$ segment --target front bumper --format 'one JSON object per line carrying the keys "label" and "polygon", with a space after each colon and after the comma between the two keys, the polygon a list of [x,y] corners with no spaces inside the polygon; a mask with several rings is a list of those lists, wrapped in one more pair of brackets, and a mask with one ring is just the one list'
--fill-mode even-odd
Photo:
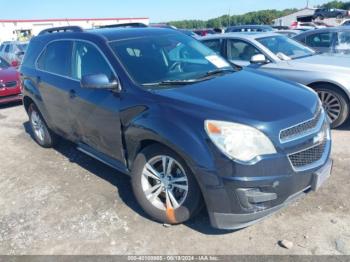
{"label": "front bumper", "polygon": [[260,210],[256,209],[254,211],[245,213],[229,213],[211,212],[209,209],[209,215],[212,226],[216,228],[223,229],[238,229],[246,227],[256,223],[265,218],[269,216],[293,202],[311,191],[316,191],[327,179],[330,175],[333,163],[332,159],[328,159],[328,161],[322,167],[310,174],[310,179],[307,185],[300,184],[305,188],[287,197],[282,203],[276,205],[272,205],[271,207],[264,209],[261,208]]}
{"label": "front bumper", "polygon": [[15,94],[17,95],[1,96],[0,97],[0,104],[3,104],[13,102],[17,102],[21,101],[23,96],[21,95],[23,94]]}

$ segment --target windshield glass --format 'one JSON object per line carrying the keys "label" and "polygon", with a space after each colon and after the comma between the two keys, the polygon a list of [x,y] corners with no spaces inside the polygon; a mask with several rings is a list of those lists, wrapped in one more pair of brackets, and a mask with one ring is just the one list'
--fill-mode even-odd
{"label": "windshield glass", "polygon": [[338,39],[335,49],[344,51],[350,50],[350,31],[346,31],[342,32],[339,32],[338,35]]}
{"label": "windshield glass", "polygon": [[313,55],[316,53],[311,49],[285,36],[280,35],[282,36],[274,36],[257,39],[258,43],[259,42],[280,58],[283,60],[286,60],[286,56],[291,59],[294,59]]}
{"label": "windshield glass", "polygon": [[125,67],[131,77],[138,83],[142,85],[149,85],[166,81],[170,82],[179,81],[188,82],[197,80],[204,77],[206,73],[221,69],[233,69],[226,61],[204,45],[191,37],[181,34],[168,34],[166,35],[147,36],[138,38],[114,41],[110,43],[113,51]]}

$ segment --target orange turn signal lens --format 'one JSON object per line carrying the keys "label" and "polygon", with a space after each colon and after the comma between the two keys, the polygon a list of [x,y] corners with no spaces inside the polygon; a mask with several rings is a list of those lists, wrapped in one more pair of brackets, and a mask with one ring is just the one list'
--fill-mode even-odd
{"label": "orange turn signal lens", "polygon": [[209,133],[214,134],[219,134],[221,133],[221,129],[214,124],[212,123],[207,123],[207,129]]}

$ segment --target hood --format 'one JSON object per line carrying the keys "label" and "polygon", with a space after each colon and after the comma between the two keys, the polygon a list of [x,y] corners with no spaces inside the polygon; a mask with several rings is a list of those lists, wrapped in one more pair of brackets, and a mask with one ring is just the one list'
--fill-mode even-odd
{"label": "hood", "polygon": [[315,92],[310,89],[298,84],[294,84],[278,79],[266,74],[250,69],[243,69],[241,71],[209,80],[186,86],[181,86],[176,88],[159,90],[155,91],[158,95],[171,99],[172,101],[161,100],[172,106],[176,106],[178,110],[189,111],[193,114],[199,115],[204,119],[210,119],[236,122],[251,125],[261,129],[269,123],[277,125],[278,128],[285,128],[309,119],[313,117],[318,107],[318,98]]}
{"label": "hood", "polygon": [[3,82],[15,81],[19,81],[19,75],[18,71],[15,68],[11,67],[7,67],[9,68],[1,69],[0,70],[0,81]]}
{"label": "hood", "polygon": [[308,57],[288,61],[289,64],[291,64],[301,70],[313,71],[326,72],[328,73],[332,71],[339,73],[350,74],[350,55],[334,54],[323,54],[321,55],[316,55]]}

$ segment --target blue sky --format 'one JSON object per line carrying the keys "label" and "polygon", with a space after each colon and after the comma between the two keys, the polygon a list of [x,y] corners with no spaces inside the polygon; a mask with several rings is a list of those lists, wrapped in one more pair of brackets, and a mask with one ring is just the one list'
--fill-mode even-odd
{"label": "blue sky", "polygon": [[[81,18],[114,17],[149,17],[152,22],[160,22],[172,20],[191,19],[204,19],[213,18],[229,12],[232,14],[241,14],[246,12],[267,9],[301,8],[306,6],[306,0],[172,0],[100,0],[96,1],[92,0],[28,0],[13,2],[6,0],[0,0],[1,12],[0,19],[18,19],[53,18]],[[331,0],[310,0],[310,5],[316,5],[328,2]]]}

